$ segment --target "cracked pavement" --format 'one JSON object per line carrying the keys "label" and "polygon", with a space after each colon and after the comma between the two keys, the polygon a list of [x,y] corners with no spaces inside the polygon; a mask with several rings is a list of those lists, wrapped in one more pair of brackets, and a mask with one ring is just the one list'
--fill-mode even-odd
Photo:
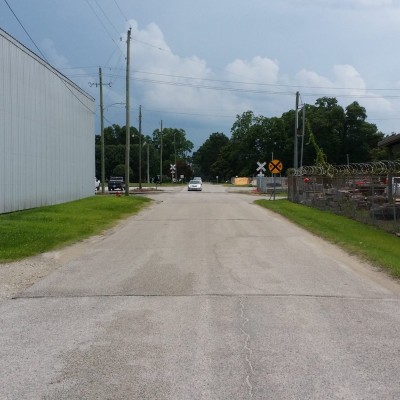
{"label": "cracked pavement", "polygon": [[[400,365],[400,285],[382,272],[297,227],[286,220],[253,204],[254,197],[241,193],[229,193],[224,187],[204,184],[202,192],[187,192],[185,187],[156,194],[152,205],[108,232],[72,247],[14,265],[16,271],[24,271],[23,265],[46,265],[18,282],[16,277],[0,303],[0,399],[65,399],[274,399],[400,399],[400,384],[396,376]],[[3,277],[10,276],[14,267],[10,264],[3,268]]]}

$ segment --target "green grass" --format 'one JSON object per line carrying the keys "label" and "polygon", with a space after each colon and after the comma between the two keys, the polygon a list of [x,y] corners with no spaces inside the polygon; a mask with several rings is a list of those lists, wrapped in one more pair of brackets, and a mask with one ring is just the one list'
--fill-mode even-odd
{"label": "green grass", "polygon": [[9,262],[35,255],[79,241],[93,235],[100,233],[104,230],[116,224],[118,220],[135,213],[145,206],[150,200],[146,198],[133,196],[94,196],[89,198],[67,203],[0,215],[0,262]]}
{"label": "green grass", "polygon": [[262,200],[256,200],[255,203],[277,213],[278,213],[300,226],[317,235],[339,246],[350,253],[354,254],[367,261],[377,266],[384,268],[394,277],[400,277],[400,238],[371,226],[328,212],[293,203],[286,200],[278,200],[274,201]]}

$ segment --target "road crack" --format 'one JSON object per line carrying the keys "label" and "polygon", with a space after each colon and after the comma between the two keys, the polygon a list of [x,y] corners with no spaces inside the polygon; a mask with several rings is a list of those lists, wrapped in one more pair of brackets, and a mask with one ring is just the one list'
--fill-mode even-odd
{"label": "road crack", "polygon": [[248,366],[248,373],[246,377],[246,383],[248,388],[249,398],[252,399],[253,397],[253,386],[251,382],[252,375],[254,375],[254,371],[251,359],[252,359],[252,351],[250,345],[251,336],[246,330],[246,326],[249,321],[245,314],[245,310],[244,299],[241,295],[239,299],[240,303],[240,307],[241,327],[240,329],[245,339],[243,348],[246,362]]}

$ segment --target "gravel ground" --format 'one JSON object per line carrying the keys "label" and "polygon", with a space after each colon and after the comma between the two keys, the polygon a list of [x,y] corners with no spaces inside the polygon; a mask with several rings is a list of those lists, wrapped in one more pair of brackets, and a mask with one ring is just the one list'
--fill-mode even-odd
{"label": "gravel ground", "polygon": [[99,235],[70,246],[58,250],[45,253],[18,261],[9,263],[0,263],[0,302],[14,297],[27,288],[31,286],[36,282],[69,261],[75,258],[84,252],[86,248],[99,239]]}

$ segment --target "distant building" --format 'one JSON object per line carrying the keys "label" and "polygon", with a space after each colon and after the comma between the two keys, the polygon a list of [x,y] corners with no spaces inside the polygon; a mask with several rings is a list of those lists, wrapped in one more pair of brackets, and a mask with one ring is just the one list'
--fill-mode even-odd
{"label": "distant building", "polygon": [[66,202],[94,195],[95,167],[94,99],[46,62],[2,30],[0,29],[0,205],[0,213],[3,213]]}
{"label": "distant building", "polygon": [[394,153],[400,153],[400,134],[393,134],[389,136],[387,136],[379,142],[378,141],[378,146],[386,148],[388,152],[389,158],[390,160],[393,159]]}

